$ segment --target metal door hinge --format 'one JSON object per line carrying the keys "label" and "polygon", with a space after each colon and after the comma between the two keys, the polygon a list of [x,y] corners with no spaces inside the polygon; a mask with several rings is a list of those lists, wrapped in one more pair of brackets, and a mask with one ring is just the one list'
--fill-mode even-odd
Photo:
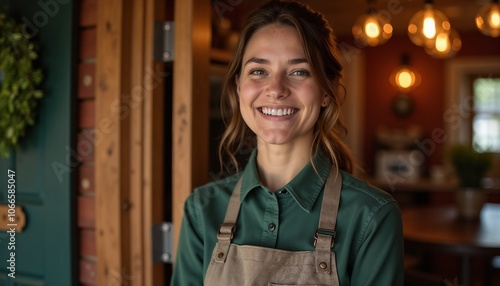
{"label": "metal door hinge", "polygon": [[173,61],[174,57],[174,41],[175,27],[175,23],[171,21],[163,22],[158,22],[158,21],[154,23],[154,59],[159,61],[169,62]]}
{"label": "metal door hinge", "polygon": [[152,240],[153,238],[152,247],[152,251],[153,263],[159,263],[157,262],[166,263],[173,263],[173,224],[169,222],[163,222],[158,224],[154,224],[152,228]]}

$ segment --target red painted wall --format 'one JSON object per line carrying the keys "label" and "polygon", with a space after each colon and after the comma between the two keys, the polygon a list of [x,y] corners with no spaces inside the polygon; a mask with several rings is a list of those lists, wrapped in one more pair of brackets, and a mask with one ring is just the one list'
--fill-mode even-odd
{"label": "red painted wall", "polygon": [[[374,165],[374,140],[377,129],[384,126],[390,129],[400,129],[415,125],[420,126],[424,134],[425,146],[428,150],[435,147],[428,157],[427,166],[442,162],[442,145],[432,139],[432,132],[444,128],[443,114],[445,109],[444,102],[445,98],[444,77],[446,59],[436,59],[426,54],[423,48],[414,45],[409,39],[407,35],[399,35],[392,38],[382,46],[376,47],[366,47],[361,49],[365,55],[365,90],[364,135],[365,141],[363,153],[366,162],[360,162],[369,174],[373,173]],[[421,84],[409,93],[414,102],[414,110],[409,116],[402,118],[395,115],[391,109],[392,100],[398,95],[398,90],[390,84],[389,78],[391,74],[401,63],[401,56],[404,52],[410,56],[410,66],[420,73],[422,79]],[[500,38],[491,38],[483,35],[478,32],[471,32],[461,35],[463,46],[456,57],[500,55]],[[347,37],[338,39],[340,42],[349,43],[354,46],[353,41]]]}
{"label": "red painted wall", "polygon": [[[423,49],[411,43],[408,37],[393,37],[389,42],[384,45],[366,50],[366,58],[365,77],[366,81],[365,90],[365,137],[367,141],[364,152],[366,160],[366,169],[372,169],[373,163],[375,133],[379,127],[384,126],[390,129],[403,129],[415,124],[421,127],[425,135],[430,134],[435,128],[443,128],[442,111],[444,107],[444,85],[444,66],[442,60],[437,60],[427,55]],[[392,72],[401,65],[401,57],[403,53],[408,53],[410,66],[422,76],[421,84],[407,94],[413,99],[414,105],[413,113],[406,117],[397,117],[391,109],[392,100],[400,93],[388,80]],[[439,149],[430,156],[440,153]]]}

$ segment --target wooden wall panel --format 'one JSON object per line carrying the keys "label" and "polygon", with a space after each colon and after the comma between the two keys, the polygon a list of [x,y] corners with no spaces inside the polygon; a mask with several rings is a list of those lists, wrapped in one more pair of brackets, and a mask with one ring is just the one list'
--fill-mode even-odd
{"label": "wooden wall panel", "polygon": [[98,1],[97,33],[96,74],[96,123],[107,119],[114,127],[112,132],[107,132],[96,145],[95,158],[95,192],[96,216],[100,218],[96,222],[97,278],[97,285],[123,285],[129,283],[130,271],[129,241],[130,237],[128,221],[131,205],[129,197],[130,191],[129,178],[130,180],[130,140],[129,135],[130,117],[110,110],[111,105],[126,108],[124,95],[130,93],[130,79],[128,79],[130,55],[129,39],[131,6],[129,1],[119,0]]}
{"label": "wooden wall panel", "polygon": [[[152,84],[159,85],[152,90],[145,89],[142,100],[131,110],[131,114],[123,117],[111,112],[109,108],[116,100],[123,106],[128,107],[121,95],[131,93],[131,86],[151,87],[151,70],[155,80],[161,73],[163,66],[152,61],[152,32],[149,24],[156,20],[162,21],[171,10],[166,12],[164,0],[139,0],[132,3],[121,0],[102,1],[82,0],[80,4],[79,67],[78,94],[80,117],[80,128],[77,141],[81,146],[79,154],[81,164],[78,168],[78,213],[80,268],[80,283],[84,285],[164,285],[162,264],[151,263],[150,224],[160,222],[163,217],[162,199],[158,199],[164,188],[162,184],[163,171],[161,154],[163,146],[162,122],[163,118],[163,79]],[[185,131],[173,135],[174,139],[182,137],[189,143],[184,146],[177,146],[173,154],[182,155],[174,160],[174,174],[181,189],[174,188],[174,210],[180,211],[185,198],[195,186],[205,182],[208,175],[208,157],[206,148],[195,148],[195,141],[208,141],[208,84],[210,36],[210,16],[205,14],[210,8],[210,1],[205,0],[176,1],[176,16],[182,23],[178,25],[176,48],[188,52],[176,59],[175,75],[178,81],[174,111],[186,107],[189,126]],[[110,119],[115,131],[93,139],[93,131],[102,119]],[[182,214],[174,214],[175,234],[178,235]],[[93,109],[95,113],[94,123],[88,117]],[[193,104],[195,94],[198,105]],[[182,117],[173,120],[178,124]]]}

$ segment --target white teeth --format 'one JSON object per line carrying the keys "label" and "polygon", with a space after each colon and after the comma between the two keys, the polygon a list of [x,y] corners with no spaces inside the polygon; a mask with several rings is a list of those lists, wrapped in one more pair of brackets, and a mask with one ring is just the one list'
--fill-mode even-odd
{"label": "white teeth", "polygon": [[286,109],[280,109],[263,107],[261,110],[263,111],[261,112],[267,115],[278,116],[285,116],[292,115],[295,111],[295,110],[291,108]]}

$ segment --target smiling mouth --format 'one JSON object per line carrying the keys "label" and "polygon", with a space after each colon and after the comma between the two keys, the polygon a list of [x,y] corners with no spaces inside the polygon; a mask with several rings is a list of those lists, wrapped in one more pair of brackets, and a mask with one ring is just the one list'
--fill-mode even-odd
{"label": "smiling mouth", "polygon": [[292,108],[271,108],[263,107],[258,109],[260,112],[266,115],[275,116],[288,116],[292,115],[298,111],[298,109]]}

